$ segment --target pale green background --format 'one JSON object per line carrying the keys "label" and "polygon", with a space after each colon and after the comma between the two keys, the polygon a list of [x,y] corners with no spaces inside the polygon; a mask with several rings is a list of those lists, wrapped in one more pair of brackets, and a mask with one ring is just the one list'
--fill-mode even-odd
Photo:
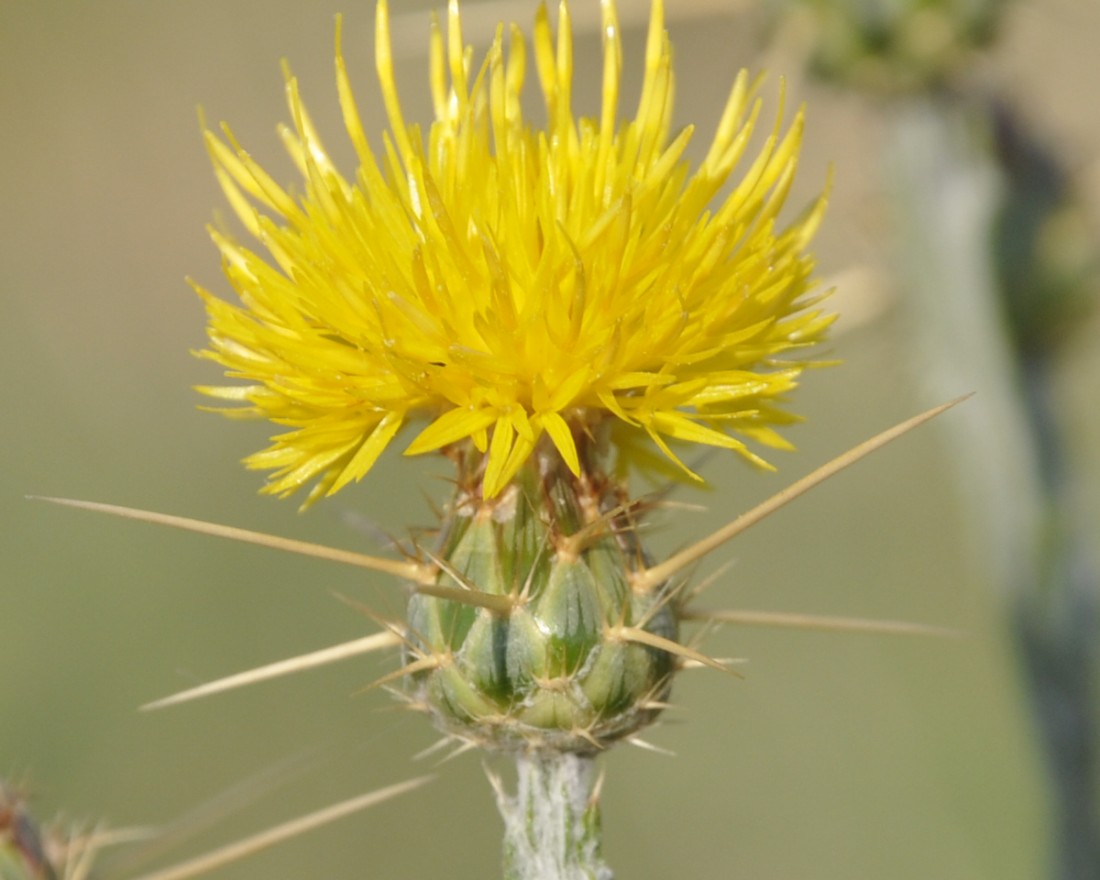
{"label": "pale green background", "polygon": [[[430,521],[425,496],[442,497],[438,468],[390,454],[364,484],[300,517],[294,505],[256,496],[261,479],[236,465],[269,431],[197,413],[191,384],[214,381],[216,372],[187,353],[203,344],[203,315],[184,275],[226,292],[204,225],[222,203],[201,145],[194,107],[232,121],[238,136],[282,179],[292,179],[273,131],[286,117],[278,61],[289,56],[329,147],[347,161],[332,88],[332,2],[61,2],[4,2],[0,7],[0,147],[3,423],[0,637],[0,772],[31,778],[43,809],[127,826],[165,823],[238,782],[291,761],[283,786],[231,811],[222,828],[177,846],[177,858],[344,797],[426,771],[409,757],[435,740],[423,719],[390,710],[385,694],[353,695],[389,667],[386,659],[355,662],[159,714],[137,714],[137,705],[197,682],[370,632],[374,626],[332,597],[335,589],[396,613],[401,594],[385,577],[27,501],[27,492],[95,499],[190,515],[355,548],[377,547],[357,516],[397,532]],[[1035,746],[997,604],[958,522],[961,491],[949,481],[950,434],[931,426],[746,534],[702,569],[735,561],[709,596],[717,605],[902,618],[966,628],[963,643],[762,631],[727,631],[708,643],[715,653],[750,658],[745,682],[702,671],[685,677],[674,695],[679,708],[647,739],[678,754],[674,759],[622,747],[606,759],[607,856],[623,878],[907,878],[1020,880],[1039,876],[1045,859],[1047,811]],[[491,877],[497,873],[498,823],[478,756],[444,765],[432,786],[220,873],[226,878]],[[708,513],[678,515],[653,536],[660,553],[725,520],[847,446],[926,405],[908,344],[911,334],[887,287],[879,317],[838,336],[833,349],[846,365],[809,376],[796,404],[810,422],[790,432],[801,451],[780,458],[780,476],[760,475],[719,456],[706,465],[716,491],[677,497],[708,504]],[[1007,87],[1079,167],[1097,161],[1098,6],[1053,0],[1015,7],[990,76]],[[834,208],[816,247],[826,276],[856,263],[888,266],[876,159],[881,137],[874,109],[856,99],[802,85],[811,107],[799,200],[813,194],[831,160],[836,170]],[[751,48],[757,19],[671,2],[683,122],[698,120],[704,140],[737,66],[769,63]],[[348,54],[372,132],[380,129],[370,50],[371,3],[345,4]],[[1097,389],[1096,359],[1081,342],[1067,370],[1069,404],[1081,406]],[[399,72],[409,117],[426,118],[423,58],[412,53]],[[578,40],[578,81],[595,83],[599,47],[591,37]],[[628,72],[636,84],[640,30],[627,28]],[[527,24],[532,4],[495,4]]]}

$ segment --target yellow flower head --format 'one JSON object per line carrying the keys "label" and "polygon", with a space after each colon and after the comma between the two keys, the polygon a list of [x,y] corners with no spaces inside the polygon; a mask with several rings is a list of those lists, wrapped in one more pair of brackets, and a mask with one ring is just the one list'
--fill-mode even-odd
{"label": "yellow flower head", "polygon": [[297,198],[276,184],[224,128],[224,139],[206,131],[206,142],[224,192],[246,230],[269,252],[266,259],[217,230],[212,233],[241,306],[230,305],[200,289],[209,313],[209,357],[247,385],[200,389],[213,397],[245,406],[229,413],[263,417],[289,429],[246,463],[274,471],[266,490],[285,495],[316,479],[311,499],[361,478],[407,421],[427,420],[405,454],[427,453],[468,438],[487,455],[484,492],[491,497],[507,484],[544,436],[575,474],[580,467],[576,441],[607,417],[621,434],[645,434],[675,462],[669,439],[728,448],[762,464],[739,437],[771,446],[787,445],[770,426],[794,420],[777,406],[807,362],[784,357],[819,342],[832,318],[814,310],[807,245],[824,210],[821,198],[785,229],[776,220],[794,176],[802,127],[801,112],[784,134],[777,127],[725,196],[716,200],[745,151],[761,106],[746,72],[737,77],[710,147],[694,172],[682,156],[694,131],[690,126],[671,137],[673,74],[661,0],[652,3],[641,95],[633,119],[619,117],[621,46],[614,1],[604,0],[602,104],[598,118],[577,118],[572,111],[572,41],[568,4],[561,2],[556,37],[544,6],[536,16],[532,52],[547,112],[544,130],[525,119],[521,104],[528,51],[520,29],[500,30],[480,67],[463,41],[457,0],[450,2],[446,35],[433,26],[430,76],[435,118],[426,134],[405,120],[395,86],[387,2],[379,0],[376,18],[376,67],[390,127],[377,154],[364,132],[336,34],[336,69],[340,107],[360,164],[353,179],[340,175],[327,156],[288,73],[287,90],[293,126],[281,134],[305,182]]}

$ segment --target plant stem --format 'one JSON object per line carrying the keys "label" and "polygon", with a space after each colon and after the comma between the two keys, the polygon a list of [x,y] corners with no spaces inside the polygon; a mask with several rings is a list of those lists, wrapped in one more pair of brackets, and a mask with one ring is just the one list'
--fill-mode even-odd
{"label": "plant stem", "polygon": [[505,880],[613,880],[613,873],[602,859],[600,815],[597,799],[598,778],[593,757],[569,753],[532,751],[516,753],[517,791],[513,797],[497,785],[497,803],[504,821],[503,867]]}
{"label": "plant stem", "polygon": [[[964,520],[975,530],[967,542],[983,550],[990,581],[1001,591],[1020,655],[1047,761],[1058,839],[1058,877],[1062,880],[1092,880],[1100,875],[1100,806],[1096,789],[1098,715],[1095,685],[1098,622],[1097,577],[1084,531],[1068,512],[1067,490],[1074,480],[1055,408],[1054,349],[1038,353],[1025,350],[1007,320],[1006,293],[995,269],[1006,256],[991,251],[998,212],[1026,186],[1036,187],[1037,174],[1021,175],[997,163],[994,107],[974,96],[939,94],[895,106],[893,169],[911,292],[925,356],[921,371],[934,396],[966,386],[979,392],[952,444],[971,508]],[[1024,277],[1045,277],[1019,246],[1011,269]]]}

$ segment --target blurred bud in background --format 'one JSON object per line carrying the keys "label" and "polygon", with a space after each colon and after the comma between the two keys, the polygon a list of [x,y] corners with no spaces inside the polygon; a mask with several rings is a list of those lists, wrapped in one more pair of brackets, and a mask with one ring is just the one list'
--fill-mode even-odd
{"label": "blurred bud in background", "polygon": [[828,0],[772,0],[769,7],[773,25],[780,24],[813,35],[813,50],[810,62],[813,72],[825,79],[863,89],[887,93],[923,90],[943,83],[970,64],[975,54],[990,45],[996,35],[1003,10],[1008,6],[1007,0]]}

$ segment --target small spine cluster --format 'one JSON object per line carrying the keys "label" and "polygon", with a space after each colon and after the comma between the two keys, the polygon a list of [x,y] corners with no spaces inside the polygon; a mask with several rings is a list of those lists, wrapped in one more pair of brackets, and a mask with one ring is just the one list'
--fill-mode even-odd
{"label": "small spine cluster", "polygon": [[29,812],[25,799],[20,793],[0,780],[0,880],[74,880],[85,877],[92,854],[90,850],[84,851],[85,858],[78,858],[74,846],[74,838],[58,825],[47,827],[40,826]]}

